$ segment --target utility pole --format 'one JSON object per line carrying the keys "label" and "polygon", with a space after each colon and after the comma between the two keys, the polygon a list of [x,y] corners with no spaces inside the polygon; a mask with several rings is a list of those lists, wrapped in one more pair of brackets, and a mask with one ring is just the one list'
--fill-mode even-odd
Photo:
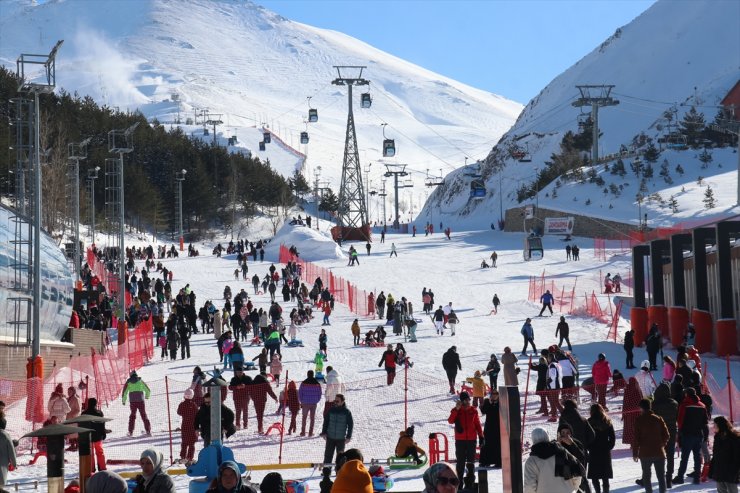
{"label": "utility pole", "polygon": [[87,158],[87,146],[92,138],[88,138],[77,144],[71,142],[68,146],[68,159],[70,163],[68,172],[69,176],[69,188],[70,192],[69,197],[73,214],[73,237],[74,243],[73,252],[75,281],[81,280],[81,271],[80,259],[81,253],[79,245],[80,210],[79,199],[80,190],[79,169],[79,161]]}
{"label": "utility pole", "polygon": [[367,166],[364,168],[365,176],[365,186],[366,184],[365,190],[366,194],[365,197],[367,220],[368,224],[370,222],[369,215],[369,188],[370,190],[369,173],[371,169],[372,163],[373,162],[369,162]]}
{"label": "utility pole", "polygon": [[[348,236],[346,229],[358,229],[362,231],[362,237],[366,235],[365,229],[368,225],[366,199],[363,187],[355,126],[354,122],[352,92],[353,86],[360,86],[369,85],[369,80],[362,79],[362,72],[365,66],[334,66],[339,76],[331,82],[336,85],[348,87],[348,114],[345,141],[345,146],[339,200],[338,217],[339,229],[338,240],[345,240]],[[357,77],[342,77],[342,70],[360,71]]]}
{"label": "utility pole", "polygon": [[409,173],[405,171],[406,164],[385,164],[387,170],[384,177],[394,177],[395,203],[395,208],[393,226],[396,230],[399,226],[399,193],[398,189],[413,186],[413,185],[399,185],[398,180],[399,176],[403,177],[408,176]]}
{"label": "utility pole", "polygon": [[314,171],[315,183],[315,191],[316,221],[316,228],[319,232],[319,200],[318,196],[319,188],[319,181],[321,170],[321,166],[317,166]]}
{"label": "utility pole", "polygon": [[179,239],[180,251],[184,251],[184,243],[183,220],[183,214],[182,207],[183,203],[182,192],[182,184],[185,178],[187,172],[186,168],[176,172],[175,176],[178,186],[178,211],[179,233]]}
{"label": "utility pole", "polygon": [[615,85],[577,85],[576,88],[580,91],[581,97],[572,103],[572,106],[576,107],[591,106],[592,134],[592,166],[598,163],[598,138],[599,134],[598,119],[598,111],[599,107],[614,106],[619,104],[619,101],[609,96]]}
{"label": "utility pole", "polygon": [[386,188],[386,180],[382,180],[382,185],[381,192],[377,195],[382,198],[383,220],[382,222],[384,231],[386,228],[386,195],[387,197]]}

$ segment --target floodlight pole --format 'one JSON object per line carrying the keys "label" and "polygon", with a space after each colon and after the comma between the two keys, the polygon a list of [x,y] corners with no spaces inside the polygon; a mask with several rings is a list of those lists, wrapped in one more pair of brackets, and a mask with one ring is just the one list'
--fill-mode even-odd
{"label": "floodlight pole", "polygon": [[318,197],[319,187],[319,179],[321,170],[321,166],[317,166],[314,171],[315,181],[315,191],[316,221],[316,228],[319,232],[319,201]]}
{"label": "floodlight pole", "polygon": [[184,243],[183,220],[183,214],[182,207],[183,203],[182,192],[182,184],[185,178],[187,172],[186,168],[176,172],[176,180],[178,184],[178,210],[179,232],[179,237],[180,251],[184,251]]}
{"label": "floodlight pole", "polygon": [[81,254],[79,246],[80,207],[79,200],[80,189],[79,170],[79,161],[87,158],[87,146],[92,138],[88,138],[78,144],[69,144],[68,149],[68,157],[73,163],[71,190],[72,205],[74,210],[74,246],[73,251],[75,279],[78,282],[81,278],[81,271],[80,258]]}
{"label": "floodlight pole", "polygon": [[386,181],[382,179],[382,186],[381,193],[377,194],[381,197],[382,197],[383,203],[383,220],[382,222],[384,230],[387,228],[385,228],[386,222],[386,195],[387,197],[386,188]]}
{"label": "floodlight pole", "polygon": [[95,244],[95,181],[98,177],[98,173],[101,167],[96,166],[95,168],[88,170],[87,180],[90,182],[90,198],[91,220],[91,230],[92,244]]}
{"label": "floodlight pole", "polygon": [[[59,40],[48,55],[21,54],[17,60],[17,71],[16,75],[19,80],[18,92],[32,92],[34,96],[34,150],[33,157],[35,169],[34,185],[35,189],[34,199],[33,258],[32,262],[33,278],[32,297],[33,301],[32,314],[32,356],[34,360],[40,353],[40,315],[41,293],[41,239],[42,177],[40,143],[40,119],[39,92],[52,93],[55,87],[56,72],[55,61],[57,51],[61,46],[64,40]],[[44,66],[46,80],[37,83],[26,78],[26,68],[27,64]]]}

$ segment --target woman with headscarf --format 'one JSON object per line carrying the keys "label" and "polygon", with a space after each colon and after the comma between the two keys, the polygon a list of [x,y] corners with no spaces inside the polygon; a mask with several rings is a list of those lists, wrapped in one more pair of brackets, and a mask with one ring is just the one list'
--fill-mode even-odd
{"label": "woman with headscarf", "polygon": [[517,369],[516,365],[518,361],[517,357],[512,352],[509,346],[504,348],[504,353],[501,358],[501,364],[503,365],[504,379],[504,384],[508,386],[511,385],[518,386]]}
{"label": "woman with headscarf", "polygon": [[86,493],[128,493],[128,485],[122,477],[116,473],[108,470],[102,470],[87,479],[86,488]]}
{"label": "woman with headscarf", "polygon": [[486,416],[486,420],[484,426],[484,442],[480,452],[480,467],[501,467],[502,460],[501,455],[500,430],[499,405],[499,392],[497,388],[492,388],[489,396],[484,399],[480,409],[482,414]]}
{"label": "woman with headscarf", "polygon": [[622,443],[632,444],[635,434],[635,424],[637,419],[640,414],[640,410],[639,403],[643,396],[638,383],[635,377],[630,377],[626,387],[623,399],[622,411],[624,426],[622,438]]}
{"label": "woman with headscarf", "polygon": [[176,493],[174,483],[170,476],[162,470],[164,461],[162,453],[152,448],[148,448],[143,451],[140,457],[140,465],[143,473],[136,477],[137,484],[132,493]]}
{"label": "woman with headscarf", "polygon": [[257,493],[255,489],[242,481],[241,472],[238,465],[233,461],[224,461],[219,467],[218,476],[212,483],[210,487],[207,491],[209,493]]}
{"label": "woman with headscarf", "polygon": [[424,473],[423,477],[425,488],[422,493],[456,493],[459,485],[459,481],[454,467],[448,463],[444,462],[437,462],[428,468]]}

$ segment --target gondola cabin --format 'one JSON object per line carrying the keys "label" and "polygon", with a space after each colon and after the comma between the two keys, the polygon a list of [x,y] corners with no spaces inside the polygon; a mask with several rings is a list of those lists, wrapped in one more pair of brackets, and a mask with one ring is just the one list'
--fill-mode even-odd
{"label": "gondola cabin", "polygon": [[259,144],[259,150],[261,151],[265,151],[266,147],[265,148],[265,143],[264,141],[260,141]]}
{"label": "gondola cabin", "polygon": [[524,244],[523,257],[525,261],[533,261],[542,260],[544,255],[542,243],[542,238],[538,236],[527,236],[524,240]]}
{"label": "gondola cabin", "polygon": [[391,157],[395,156],[396,153],[395,142],[393,139],[384,139],[383,144],[383,156],[386,157]]}
{"label": "gondola cabin", "polygon": [[301,144],[308,144],[309,142],[309,137],[308,132],[304,131],[305,132],[301,132],[300,136],[300,140]]}
{"label": "gondola cabin", "polygon": [[483,180],[474,180],[471,182],[470,197],[476,200],[482,200],[486,195],[486,189],[482,181]]}
{"label": "gondola cabin", "polygon": [[372,99],[370,93],[362,93],[361,96],[361,107],[364,108],[370,108],[372,104]]}
{"label": "gondola cabin", "polygon": [[271,135],[269,131],[265,131],[264,133],[263,131],[263,141],[266,145],[267,144],[271,143]]}
{"label": "gondola cabin", "polygon": [[308,122],[313,123],[317,122],[318,120],[318,113],[317,109],[311,108],[308,111]]}

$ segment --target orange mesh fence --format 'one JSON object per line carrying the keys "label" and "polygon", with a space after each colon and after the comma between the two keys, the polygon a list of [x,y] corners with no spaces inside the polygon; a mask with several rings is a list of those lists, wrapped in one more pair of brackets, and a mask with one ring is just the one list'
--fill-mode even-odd
{"label": "orange mesh fence", "polygon": [[732,380],[729,365],[729,355],[726,359],[726,375],[722,375],[726,380],[725,386],[721,387],[713,375],[708,371],[706,361],[704,364],[705,369],[704,378],[704,385],[712,397],[713,403],[713,415],[724,415],[734,424],[734,418],[740,410],[740,393]]}
{"label": "orange mesh fence", "polygon": [[325,287],[328,287],[336,302],[347,305],[350,311],[358,315],[366,316],[374,312],[374,303],[368,303],[370,292],[360,289],[355,285],[339,276],[335,276],[329,269],[315,265],[312,262],[304,261],[290,253],[289,249],[281,244],[279,252],[279,263],[285,263],[295,261],[300,263],[299,273],[301,278],[308,286],[312,286],[316,278],[321,278]]}

